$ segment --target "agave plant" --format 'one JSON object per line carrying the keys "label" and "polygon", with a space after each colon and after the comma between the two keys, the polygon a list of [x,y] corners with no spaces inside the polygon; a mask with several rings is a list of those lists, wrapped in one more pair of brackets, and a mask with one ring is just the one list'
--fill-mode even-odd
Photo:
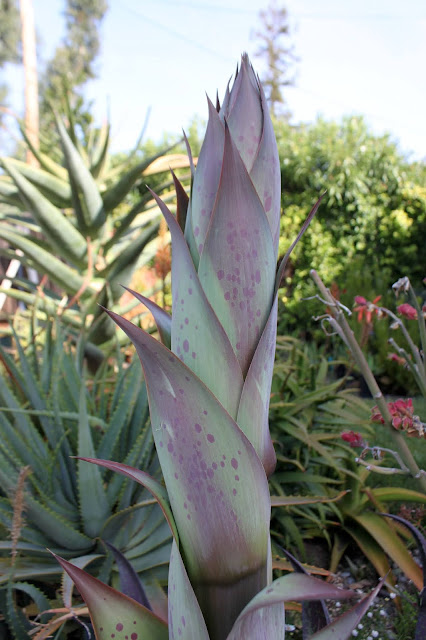
{"label": "agave plant", "polygon": [[161,477],[148,419],[148,404],[138,362],[127,365],[119,355],[109,364],[105,363],[93,379],[88,379],[81,367],[82,343],[77,352],[67,343],[63,344],[63,331],[58,323],[36,337],[45,341],[38,349],[24,348],[16,336],[19,364],[2,348],[0,355],[0,607],[5,614],[12,635],[17,638],[27,637],[28,623],[24,624],[21,636],[15,620],[25,619],[15,608],[13,599],[6,594],[21,589],[29,581],[38,581],[29,594],[37,603],[42,596],[40,589],[49,594],[49,584],[57,582],[61,571],[47,548],[82,566],[90,565],[90,572],[117,583],[117,570],[108,556],[106,543],[112,544],[132,565],[148,589],[154,581],[166,582],[171,539],[168,526],[150,494],[140,486],[125,486],[124,479],[117,476],[111,479],[107,470],[89,466],[70,457],[89,453],[102,456],[118,456],[128,464],[145,466],[156,477]]}
{"label": "agave plant", "polygon": [[[177,220],[158,196],[154,196],[170,228],[172,239],[172,318],[146,300],[163,336],[164,345],[114,312],[107,312],[133,341],[144,369],[154,438],[166,488],[142,471],[119,462],[93,459],[90,454],[83,459],[118,472],[146,486],[157,499],[174,535],[168,578],[168,623],[124,594],[114,591],[63,559],[58,560],[76,584],[88,606],[97,637],[220,640],[283,638],[285,629],[284,601],[350,597],[355,595],[297,571],[272,581],[269,527],[271,503],[267,481],[275,466],[275,455],[268,428],[269,397],[274,360],[277,311],[277,291],[286,259],[276,273],[281,190],[277,147],[263,91],[246,55],[242,58],[232,89],[227,91],[222,106],[209,104],[209,123],[192,186],[190,203],[180,196]],[[316,639],[349,637],[375,593],[329,625],[323,608],[315,602],[305,607],[308,631]]]}
{"label": "agave plant", "polygon": [[[105,125],[94,143],[88,148],[82,148],[73,129],[67,130],[59,116],[57,126],[63,153],[63,166],[31,147],[40,164],[39,169],[13,158],[4,158],[0,161],[6,175],[0,176],[0,201],[3,205],[0,216],[0,238],[5,241],[0,247],[5,256],[16,257],[15,250],[19,250],[19,262],[37,270],[40,279],[44,276],[55,285],[53,291],[45,284],[42,296],[37,296],[37,285],[21,278],[15,278],[13,287],[5,293],[32,307],[36,300],[39,313],[55,315],[59,309],[65,321],[78,328],[84,325],[90,329],[90,341],[102,344],[113,335],[113,323],[102,318],[96,303],[107,304],[117,309],[122,292],[119,283],[128,284],[135,269],[151,260],[156,251],[156,236],[159,224],[159,212],[148,191],[136,200],[127,196],[136,183],[147,176],[164,174],[170,168],[189,166],[186,157],[180,154],[164,155],[170,148],[162,151],[154,156],[138,160],[131,157],[118,166],[109,167],[109,126]],[[172,183],[166,181],[158,187],[167,197]]]}

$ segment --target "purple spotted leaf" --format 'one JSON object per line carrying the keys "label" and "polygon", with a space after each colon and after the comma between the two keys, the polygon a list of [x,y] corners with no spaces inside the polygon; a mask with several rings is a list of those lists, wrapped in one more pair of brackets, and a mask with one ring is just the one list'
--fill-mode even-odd
{"label": "purple spotted leaf", "polygon": [[268,477],[273,473],[276,463],[276,457],[269,431],[269,407],[270,393],[274,362],[277,326],[277,298],[275,298],[270,314],[252,360],[243,386],[237,418],[237,422],[256,450],[262,462]]}
{"label": "purple spotted leaf", "polygon": [[201,284],[222,325],[225,329],[245,375],[270,312],[273,300],[276,261],[270,228],[262,205],[229,132],[226,127],[223,166],[220,183],[208,233],[200,261],[198,271]]}
{"label": "purple spotted leaf", "polygon": [[202,613],[191,584],[177,546],[175,542],[173,542],[171,553],[169,569],[168,590],[168,602],[169,640],[210,640],[206,625]]}
{"label": "purple spotted leaf", "polygon": [[201,254],[205,240],[213,209],[221,173],[224,149],[224,139],[225,135],[224,126],[210,100],[208,99],[209,116],[208,125],[196,168],[191,196],[192,228],[198,253]]}
{"label": "purple spotted leaf", "polygon": [[222,620],[230,624],[242,608],[265,583],[267,571],[270,507],[268,484],[262,464],[251,444],[235,422],[208,389],[182,361],[160,343],[125,319],[112,312],[107,312],[134,342],[143,367],[148,393],[153,434],[171,506],[176,523],[186,568],[208,627],[216,616],[220,604]]}
{"label": "purple spotted leaf", "polygon": [[171,344],[171,334],[172,320],[170,315],[161,307],[153,301],[125,286],[123,287],[143,304],[146,306],[153,316],[162,342],[166,347],[170,348]]}
{"label": "purple spotted leaf", "polygon": [[222,117],[228,124],[239,153],[249,173],[256,158],[256,154],[262,135],[264,115],[263,115],[261,102],[259,98],[259,84],[247,56],[243,54],[240,68],[234,82],[229,99],[229,103],[224,103],[221,113]]}
{"label": "purple spotted leaf", "polygon": [[281,178],[280,165],[277,145],[272,122],[268,112],[268,107],[263,89],[261,85],[259,85],[262,109],[264,116],[264,122],[262,135],[253,166],[249,173],[264,208],[272,234],[275,255],[278,253],[278,247],[280,231],[281,195]]}
{"label": "purple spotted leaf", "polygon": [[[175,522],[170,506],[169,498],[165,487],[157,480],[153,478],[147,473],[140,470],[121,463],[107,460],[98,459],[83,457],[78,459],[98,465],[119,473],[139,483],[149,490],[157,501],[169,525],[174,538],[178,541],[179,537]],[[154,342],[155,340],[151,338]]]}
{"label": "purple spotted leaf", "polygon": [[151,611],[134,600],[124,595],[65,560],[53,554],[56,559],[73,581],[88,607],[97,640],[109,640],[113,638],[118,640],[168,640],[168,628],[166,623]]}
{"label": "purple spotted leaf", "polygon": [[[169,227],[172,238],[172,294],[173,298],[172,315],[172,350],[208,387],[232,417],[236,418],[243,381],[241,369],[228,338],[216,315],[206,297],[193,264],[183,235],[174,217],[160,199],[155,196],[157,201]],[[220,367],[221,375],[217,375],[218,362]]]}
{"label": "purple spotted leaf", "polygon": [[[310,576],[299,573],[291,573],[277,579],[270,585],[266,587],[255,596],[240,614],[227,640],[261,640],[266,637],[270,640],[283,640],[283,622],[277,614],[276,606],[281,605],[288,600],[303,600],[333,599],[340,600],[358,596],[354,591],[340,589],[331,584]],[[252,635],[250,631],[250,624],[254,624],[256,630],[259,619],[262,620],[264,633],[263,637],[257,633]],[[336,639],[343,640],[343,636],[329,636]]]}

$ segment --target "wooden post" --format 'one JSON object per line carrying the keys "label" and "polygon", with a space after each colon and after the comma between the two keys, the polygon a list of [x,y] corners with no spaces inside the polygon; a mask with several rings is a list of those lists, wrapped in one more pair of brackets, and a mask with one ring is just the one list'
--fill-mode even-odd
{"label": "wooden post", "polygon": [[[22,42],[23,62],[25,78],[25,128],[30,141],[37,150],[39,146],[39,115],[38,92],[37,60],[33,0],[20,0],[20,9],[22,33]],[[38,161],[29,149],[27,152],[27,162],[34,166],[38,166]]]}

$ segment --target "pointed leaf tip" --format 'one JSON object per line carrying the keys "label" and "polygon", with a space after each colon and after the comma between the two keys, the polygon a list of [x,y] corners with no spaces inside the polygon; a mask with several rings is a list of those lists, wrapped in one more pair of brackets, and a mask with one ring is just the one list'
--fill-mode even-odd
{"label": "pointed leaf tip", "polygon": [[51,552],[66,573],[70,576],[88,607],[97,638],[114,638],[118,632],[135,640],[145,638],[152,640],[168,640],[168,631],[167,624],[148,609],[132,599],[113,589],[71,563]]}

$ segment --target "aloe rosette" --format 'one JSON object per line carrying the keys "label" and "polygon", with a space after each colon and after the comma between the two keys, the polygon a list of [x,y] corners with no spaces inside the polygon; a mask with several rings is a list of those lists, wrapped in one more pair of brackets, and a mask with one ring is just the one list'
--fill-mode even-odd
{"label": "aloe rosette", "polygon": [[[174,536],[169,572],[168,607],[168,626],[142,605],[130,605],[121,593],[115,601],[110,588],[92,580],[89,586],[84,573],[61,560],[88,604],[98,638],[120,637],[155,638],[193,638],[199,640],[283,638],[285,626],[283,602],[290,599],[346,598],[354,594],[296,572],[272,582],[269,524],[271,507],[267,479],[275,467],[275,456],[268,428],[268,410],[276,341],[277,291],[283,267],[276,271],[281,193],[278,151],[263,91],[246,55],[243,59],[232,88],[227,90],[222,106],[209,104],[209,123],[192,184],[190,201],[186,200],[177,181],[178,210],[176,219],[154,193],[158,204],[170,228],[172,240],[172,318],[152,302],[133,292],[154,313],[162,343],[115,313],[107,312],[133,341],[141,361],[147,387],[153,433],[166,488],[143,472],[116,462],[86,459],[132,478],[147,487],[159,501]],[[346,638],[370,601],[360,604],[332,637]],[[126,625],[120,620],[121,605],[126,611]],[[128,634],[133,625],[135,636]]]}

